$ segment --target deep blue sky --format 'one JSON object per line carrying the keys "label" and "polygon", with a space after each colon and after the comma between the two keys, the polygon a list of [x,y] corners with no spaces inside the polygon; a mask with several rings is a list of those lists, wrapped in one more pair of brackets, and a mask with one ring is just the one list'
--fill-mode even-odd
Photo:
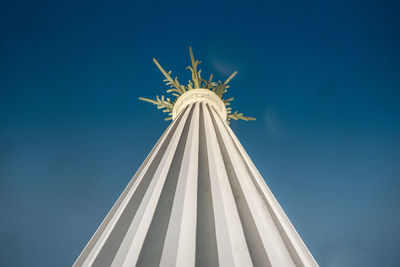
{"label": "deep blue sky", "polygon": [[72,264],[128,182],[168,124],[154,107],[138,100],[138,96],[152,97],[163,92],[162,76],[151,61],[155,56],[166,69],[170,69],[185,82],[191,75],[183,68],[189,64],[188,46],[192,44],[196,56],[201,59],[203,72],[224,80],[234,69],[240,72],[231,83],[229,95],[235,97],[234,107],[258,119],[254,122],[232,122],[232,127],[312,253],[321,266],[397,266],[400,247],[400,107],[400,21],[398,1],[256,1],[197,2],[71,1],[0,1],[0,266],[68,266]]}

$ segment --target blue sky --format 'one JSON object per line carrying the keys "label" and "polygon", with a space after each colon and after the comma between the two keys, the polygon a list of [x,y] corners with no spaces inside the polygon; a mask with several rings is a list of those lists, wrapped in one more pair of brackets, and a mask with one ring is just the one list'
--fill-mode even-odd
{"label": "blue sky", "polygon": [[397,266],[400,246],[400,180],[400,26],[399,3],[395,1],[228,1],[224,2],[52,1],[2,1],[0,7],[0,166],[0,266],[70,266],[83,248],[134,173],[168,125],[163,119],[164,114],[155,110],[150,104],[139,101],[137,96],[152,97],[163,92],[162,76],[152,62],[153,57],[184,81],[191,77],[185,68],[189,64],[188,45],[192,46],[205,74],[213,73],[217,79],[225,79],[233,70],[239,70],[227,96],[236,97],[232,106],[258,119],[254,122],[232,122],[232,127],[312,253],[321,266]]}

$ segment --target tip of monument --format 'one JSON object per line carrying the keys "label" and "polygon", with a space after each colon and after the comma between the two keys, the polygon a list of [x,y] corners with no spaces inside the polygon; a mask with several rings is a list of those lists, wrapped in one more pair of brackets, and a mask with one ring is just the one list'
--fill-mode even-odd
{"label": "tip of monument", "polygon": [[202,70],[197,68],[201,62],[201,61],[195,59],[191,45],[189,47],[189,51],[191,63],[192,64],[185,69],[189,69],[192,75],[192,79],[188,81],[188,85],[180,84],[177,77],[173,78],[171,75],[172,71],[165,71],[164,69],[154,57],[153,61],[165,77],[164,81],[167,87],[166,93],[171,94],[170,98],[163,95],[161,97],[157,96],[155,100],[141,97],[139,99],[153,104],[157,106],[157,109],[161,109],[163,112],[168,113],[168,117],[164,120],[173,120],[174,107],[179,98],[189,91],[199,89],[206,89],[215,94],[222,102],[225,108],[224,114],[226,114],[226,120],[228,124],[230,120],[241,120],[250,121],[256,118],[245,116],[237,111],[232,112],[232,108],[229,107],[233,98],[224,98],[224,95],[229,87],[229,83],[236,75],[238,71],[234,71],[224,82],[220,81],[213,81],[213,74],[210,75],[208,79],[203,79],[201,75]]}

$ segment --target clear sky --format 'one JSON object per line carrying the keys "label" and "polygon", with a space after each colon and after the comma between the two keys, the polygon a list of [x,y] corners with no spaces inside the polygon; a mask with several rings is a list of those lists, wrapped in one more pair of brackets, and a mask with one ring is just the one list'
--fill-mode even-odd
{"label": "clear sky", "polygon": [[192,46],[206,76],[213,72],[217,79],[225,79],[234,69],[239,72],[226,96],[236,97],[232,106],[258,119],[254,122],[232,122],[232,127],[310,250],[321,266],[398,266],[400,245],[400,50],[400,5],[398,1],[337,0],[319,1],[187,1],[183,2],[119,1],[0,1],[0,266],[70,266],[77,257],[130,179],[168,125],[163,119],[164,115],[149,104],[138,100],[138,96],[151,97],[164,92],[161,74],[151,60],[155,57],[183,81],[190,79],[190,73],[184,69],[189,63],[188,46]]}

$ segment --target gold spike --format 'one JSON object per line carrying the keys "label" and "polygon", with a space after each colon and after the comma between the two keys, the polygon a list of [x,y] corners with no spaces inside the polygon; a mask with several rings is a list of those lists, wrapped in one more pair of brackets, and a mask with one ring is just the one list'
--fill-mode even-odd
{"label": "gold spike", "polygon": [[[171,76],[172,71],[165,71],[155,58],[152,59],[156,65],[163,74],[166,79],[162,79],[169,88],[165,91],[176,98],[171,101],[170,97],[165,98],[163,94],[161,97],[156,96],[156,100],[140,97],[139,99],[156,105],[157,109],[162,109],[163,112],[169,112],[169,115],[172,116],[172,111],[177,99],[188,90],[199,88],[207,89],[213,92],[221,98],[225,105],[227,113],[227,120],[228,124],[231,119],[236,120],[240,119],[248,121],[251,120],[255,120],[255,118],[243,116],[243,113],[238,113],[238,110],[232,113],[232,109],[228,106],[233,99],[232,97],[227,99],[222,99],[223,95],[225,94],[230,86],[227,84],[237,75],[237,71],[233,72],[223,83],[221,81],[213,82],[213,74],[211,74],[208,81],[201,78],[201,70],[196,69],[201,62],[200,60],[195,60],[192,47],[189,47],[191,66],[186,67],[192,72],[192,80],[189,80],[188,85],[181,85],[176,76],[173,80]],[[165,120],[170,120],[173,118],[170,117]]]}
{"label": "gold spike", "polygon": [[237,75],[237,71],[234,71],[228,78],[224,83],[224,85],[227,85],[230,81],[231,80]]}

